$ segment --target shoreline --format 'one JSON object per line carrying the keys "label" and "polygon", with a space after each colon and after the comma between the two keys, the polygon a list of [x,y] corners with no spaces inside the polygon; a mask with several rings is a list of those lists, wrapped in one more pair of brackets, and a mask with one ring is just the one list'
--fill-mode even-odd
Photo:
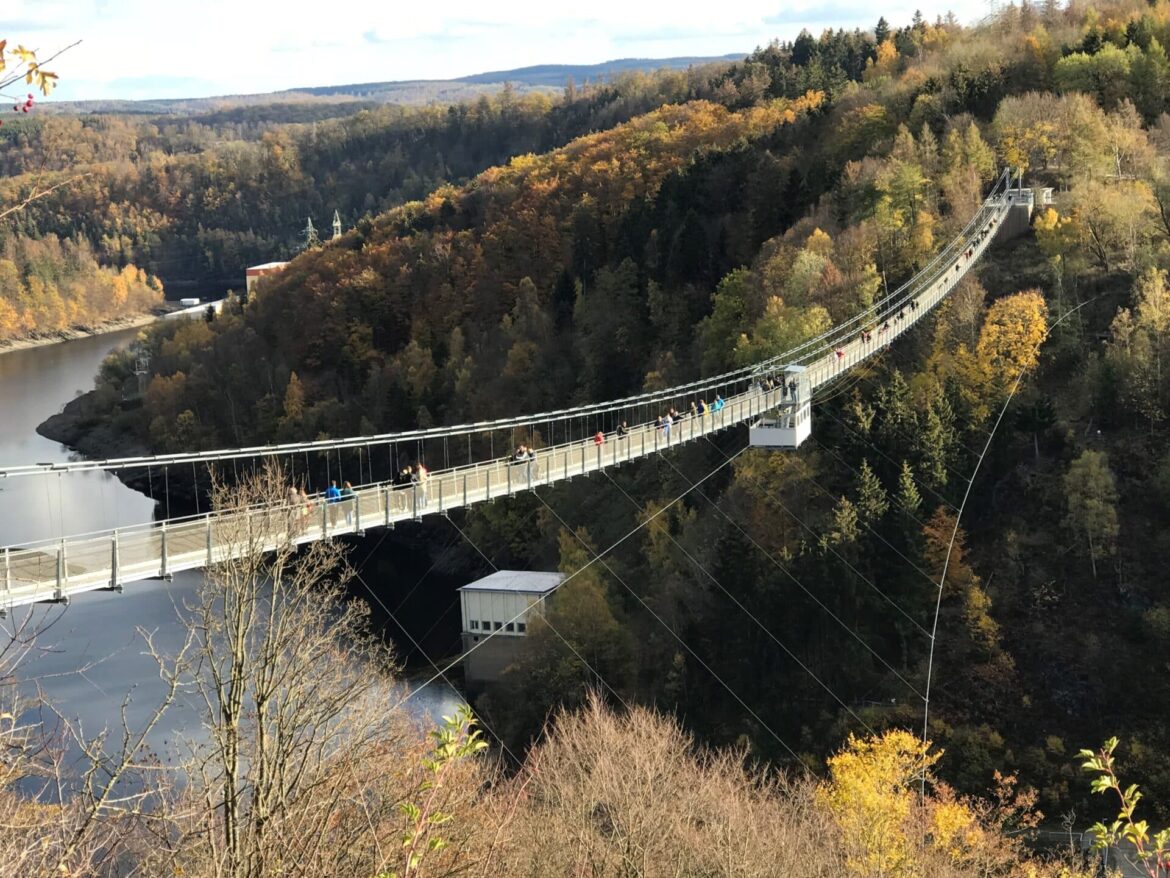
{"label": "shoreline", "polygon": [[43,336],[27,337],[0,342],[0,356],[7,353],[51,345],[83,338],[108,334],[127,329],[145,326],[162,319],[166,314],[150,313],[116,319],[91,328],[81,328],[73,327]]}

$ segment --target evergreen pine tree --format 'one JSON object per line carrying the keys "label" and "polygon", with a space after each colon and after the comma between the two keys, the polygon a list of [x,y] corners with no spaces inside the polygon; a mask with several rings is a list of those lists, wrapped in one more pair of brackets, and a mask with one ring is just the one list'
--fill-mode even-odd
{"label": "evergreen pine tree", "polygon": [[903,461],[899,482],[897,501],[901,514],[909,518],[916,518],[921,505],[921,496],[915,483],[913,471],[908,461]]}
{"label": "evergreen pine tree", "polygon": [[857,508],[860,520],[871,526],[880,520],[885,514],[889,507],[888,496],[880,481],[869,465],[868,460],[863,459],[860,470]]}

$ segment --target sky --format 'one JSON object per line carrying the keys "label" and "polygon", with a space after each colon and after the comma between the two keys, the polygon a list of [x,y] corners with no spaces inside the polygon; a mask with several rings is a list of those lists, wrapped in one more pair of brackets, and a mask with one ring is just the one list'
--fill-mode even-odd
{"label": "sky", "polygon": [[81,40],[45,68],[58,73],[62,82],[53,97],[62,100],[172,98],[267,92],[297,87],[413,79],[445,79],[481,72],[550,63],[587,64],[628,57],[708,56],[747,52],[774,39],[791,40],[805,27],[817,35],[824,27],[872,28],[881,13],[894,26],[908,23],[916,7],[930,20],[951,10],[965,24],[988,14],[989,0],[958,0],[938,4],[895,1],[879,4],[857,0],[806,0],[759,2],[592,0],[577,4],[536,0],[444,0],[432,3],[395,0],[280,0],[7,0],[0,15],[0,38],[38,50],[41,58]]}

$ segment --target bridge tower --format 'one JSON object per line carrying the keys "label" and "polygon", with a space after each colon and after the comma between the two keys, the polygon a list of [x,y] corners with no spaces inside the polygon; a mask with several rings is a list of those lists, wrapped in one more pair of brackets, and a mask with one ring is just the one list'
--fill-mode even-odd
{"label": "bridge tower", "polygon": [[342,225],[338,210],[335,209],[332,225],[332,229],[333,231],[331,240],[336,240],[340,238],[342,234]]}
{"label": "bridge tower", "polygon": [[767,393],[767,398],[774,403],[771,408],[762,414],[749,428],[749,441],[752,446],[763,448],[796,448],[811,435],[811,390],[805,366],[789,365],[773,376],[762,377],[758,380],[769,380],[778,381],[776,387]]}

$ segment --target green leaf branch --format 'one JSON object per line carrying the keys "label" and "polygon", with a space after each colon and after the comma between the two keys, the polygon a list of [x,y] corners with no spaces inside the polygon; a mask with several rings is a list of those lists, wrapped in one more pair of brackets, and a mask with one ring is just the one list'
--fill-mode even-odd
{"label": "green leaf branch", "polygon": [[1136,819],[1136,811],[1142,795],[1136,783],[1123,788],[1116,772],[1114,752],[1119,744],[1117,737],[1110,737],[1097,752],[1086,749],[1079,750],[1079,756],[1084,759],[1082,770],[1094,775],[1090,786],[1093,793],[1107,794],[1111,791],[1115,792],[1120,802],[1117,818],[1110,823],[1098,822],[1090,830],[1094,837],[1093,850],[1099,850],[1128,842],[1132,845],[1147,874],[1153,878],[1160,878],[1170,866],[1170,828],[1162,829],[1151,836],[1148,821]]}
{"label": "green leaf branch", "polygon": [[405,800],[397,808],[409,825],[402,835],[404,858],[401,871],[382,872],[377,878],[409,878],[418,874],[427,854],[442,851],[450,842],[435,830],[453,820],[453,815],[441,809],[440,800],[445,780],[457,763],[464,759],[475,756],[487,748],[488,744],[483,738],[469,707],[462,704],[453,716],[443,716],[441,725],[430,733],[433,743],[430,755],[421,762],[427,775],[415,792],[421,801]]}

